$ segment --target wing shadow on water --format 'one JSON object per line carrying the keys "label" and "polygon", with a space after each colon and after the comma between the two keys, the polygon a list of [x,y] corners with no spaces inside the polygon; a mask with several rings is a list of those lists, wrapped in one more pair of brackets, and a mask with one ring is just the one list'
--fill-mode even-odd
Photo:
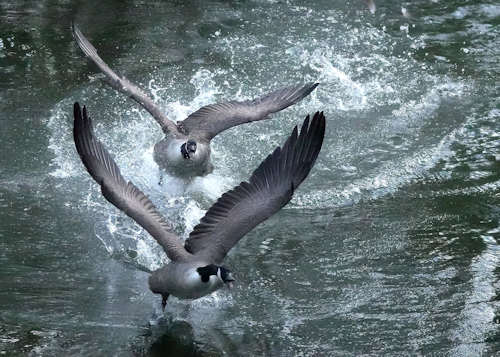
{"label": "wing shadow on water", "polygon": [[262,336],[256,336],[248,332],[238,331],[234,333],[228,333],[219,328],[214,328],[210,326],[203,332],[204,336],[198,337],[195,330],[196,326],[186,321],[180,320],[174,321],[170,318],[160,318],[158,325],[150,326],[146,327],[147,332],[135,338],[131,348],[134,354],[153,357],[169,355],[195,357],[228,355],[232,356],[243,355],[278,355],[283,352],[283,347],[279,344],[274,344],[267,338],[262,338]]}
{"label": "wing shadow on water", "polygon": [[167,351],[169,355],[176,356],[181,356],[196,357],[220,355],[227,351],[228,345],[231,352],[236,352],[236,346],[232,344],[229,338],[217,330],[211,330],[211,335],[212,341],[218,342],[223,341],[225,352],[212,345],[206,345],[202,344],[196,339],[194,330],[192,325],[185,321],[174,321],[170,318],[161,318],[158,325],[147,327],[147,333],[137,336],[132,345],[132,349],[135,354],[154,357],[159,356],[164,356]]}
{"label": "wing shadow on water", "polygon": [[166,352],[173,356],[204,356],[204,353],[197,348],[195,343],[193,329],[191,325],[183,320],[170,323],[165,322],[157,326],[147,327],[147,333],[137,336],[132,345],[132,349],[135,354],[147,356],[164,356]]}

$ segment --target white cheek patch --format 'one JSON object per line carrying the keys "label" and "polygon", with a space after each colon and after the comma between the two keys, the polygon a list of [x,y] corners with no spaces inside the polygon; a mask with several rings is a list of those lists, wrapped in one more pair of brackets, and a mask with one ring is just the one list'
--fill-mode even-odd
{"label": "white cheek patch", "polygon": [[219,268],[217,268],[217,276],[220,280],[220,281],[224,282],[221,275],[221,269]]}

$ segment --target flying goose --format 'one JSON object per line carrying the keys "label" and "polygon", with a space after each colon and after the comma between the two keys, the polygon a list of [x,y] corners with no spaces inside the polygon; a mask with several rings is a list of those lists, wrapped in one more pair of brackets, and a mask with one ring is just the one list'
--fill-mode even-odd
{"label": "flying goose", "polygon": [[143,106],[154,118],[163,130],[165,137],[154,145],[154,159],[160,168],[171,174],[182,177],[203,176],[211,172],[213,167],[210,161],[210,142],[216,135],[225,130],[244,123],[266,119],[273,113],[280,111],[296,103],[308,95],[317,87],[318,83],[310,83],[282,88],[267,94],[257,99],[239,102],[232,101],[204,106],[176,124],[168,119],[158,106],[138,87],[122,76],[118,76],[101,58],[94,47],[74,23],[72,27],[74,38],[85,55],[92,60],[105,75],[110,85],[115,89],[125,94]]}
{"label": "flying goose", "polygon": [[85,167],[96,182],[100,184],[103,196],[111,203],[124,212],[151,234],[162,247],[170,260],[168,264],[153,272],[149,278],[149,288],[153,293],[162,295],[162,306],[165,307],[168,296],[172,295],[182,299],[196,299],[213,292],[226,284],[230,287],[234,279],[230,270],[222,265],[223,260],[231,248],[244,236],[256,226],[277,212],[290,201],[295,190],[306,177],[314,164],[322,146],[325,129],[325,116],[317,111],[310,123],[309,115],[305,119],[299,134],[296,126],[282,148],[277,147],[259,166],[253,173],[248,182],[243,182],[231,190],[223,194],[210,208],[200,222],[193,230],[184,244],[146,195],[131,182],[127,182],[122,176],[118,167],[103,145],[94,135],[92,122],[83,106],[83,116],[79,103],[74,103],[74,139],[76,148]]}

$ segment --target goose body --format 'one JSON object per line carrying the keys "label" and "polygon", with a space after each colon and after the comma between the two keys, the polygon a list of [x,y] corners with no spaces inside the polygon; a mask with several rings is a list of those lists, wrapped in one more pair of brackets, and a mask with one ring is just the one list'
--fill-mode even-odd
{"label": "goose body", "polygon": [[232,247],[253,228],[277,212],[290,201],[295,191],[311,170],[321,149],[325,130],[325,119],[322,113],[316,113],[311,121],[307,115],[299,134],[296,126],[282,147],[277,147],[258,167],[251,176],[248,182],[244,182],[224,194],[212,205],[184,243],[173,231],[168,223],[145,194],[134,185],[123,178],[118,167],[101,142],[95,137],[92,124],[85,107],[81,110],[79,103],[74,104],[74,140],[77,151],[88,172],[101,187],[101,192],[106,199],[133,219],[155,238],[162,247],[170,260],[168,264],[153,272],[149,279],[149,287],[153,293],[161,294],[164,307],[169,294],[182,299],[196,299],[232,283],[234,279],[230,270],[222,265],[223,260]]}
{"label": "goose body", "polygon": [[[231,101],[204,106],[176,124],[168,118],[158,106],[138,87],[122,76],[117,75],[102,59],[95,48],[83,34],[77,26],[73,24],[73,35],[79,47],[90,60],[104,73],[109,84],[115,89],[130,97],[146,109],[159,124],[165,135],[163,139],[154,146],[154,159],[160,168],[173,175],[183,177],[203,176],[213,171],[213,167],[210,160],[210,141],[221,132],[238,125],[269,118],[270,114],[280,111],[298,102],[308,95],[317,87],[318,83],[309,83],[281,88],[253,100],[243,101]],[[192,143],[193,151],[186,150],[188,143]]]}
{"label": "goose body", "polygon": [[187,159],[183,149],[183,145],[187,146],[187,140],[178,138],[167,136],[155,144],[153,155],[155,162],[169,174],[180,177],[201,176],[205,176],[213,171],[213,166],[210,159],[211,150],[209,142],[199,140],[196,145],[196,151],[190,153],[187,149],[189,157]]}
{"label": "goose body", "polygon": [[194,262],[169,264],[153,272],[148,281],[150,289],[153,293],[164,295],[172,295],[182,299],[196,299],[209,294],[224,286],[224,282],[217,274],[213,275],[209,275],[208,281],[203,282],[197,269],[210,265],[209,263],[200,261],[198,262]]}

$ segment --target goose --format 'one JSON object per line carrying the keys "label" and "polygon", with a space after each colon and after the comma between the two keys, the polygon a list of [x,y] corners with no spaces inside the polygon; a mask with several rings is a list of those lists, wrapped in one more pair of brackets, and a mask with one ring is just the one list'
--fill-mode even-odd
{"label": "goose", "polygon": [[210,143],[215,136],[225,130],[245,123],[267,119],[270,114],[280,111],[296,103],[308,95],[317,87],[318,83],[309,83],[281,88],[254,100],[242,101],[231,101],[204,106],[191,114],[185,119],[176,123],[167,118],[160,108],[138,87],[122,76],[117,75],[101,58],[94,47],[81,32],[77,25],[73,23],[72,28],[73,35],[78,45],[84,53],[105,75],[108,83],[115,89],[125,94],[137,102],[149,112],[160,126],[166,136],[154,145],[153,158],[160,168],[169,174],[180,177],[187,178],[198,176],[205,176],[213,171],[213,166],[210,159],[211,154]]}
{"label": "goose", "polygon": [[294,192],[309,173],[314,164],[322,146],[325,129],[325,118],[322,112],[317,112],[311,121],[309,115],[305,118],[299,134],[296,126],[282,147],[277,147],[258,167],[247,182],[243,182],[220,197],[208,210],[205,215],[194,228],[184,244],[147,196],[131,182],[124,179],[116,163],[99,140],[95,137],[91,118],[87,114],[85,105],[82,112],[79,103],[74,103],[74,140],[77,151],[84,165],[91,176],[101,187],[101,191],[105,199],[129,216],[145,229],[162,246],[170,262],[149,275],[149,287],[152,292],[162,296],[162,307],[165,308],[168,297],[172,295],[180,299],[196,299],[211,293],[226,285],[230,288],[235,280],[231,270],[222,264],[225,257],[234,245],[256,226],[277,212],[291,200]]}

